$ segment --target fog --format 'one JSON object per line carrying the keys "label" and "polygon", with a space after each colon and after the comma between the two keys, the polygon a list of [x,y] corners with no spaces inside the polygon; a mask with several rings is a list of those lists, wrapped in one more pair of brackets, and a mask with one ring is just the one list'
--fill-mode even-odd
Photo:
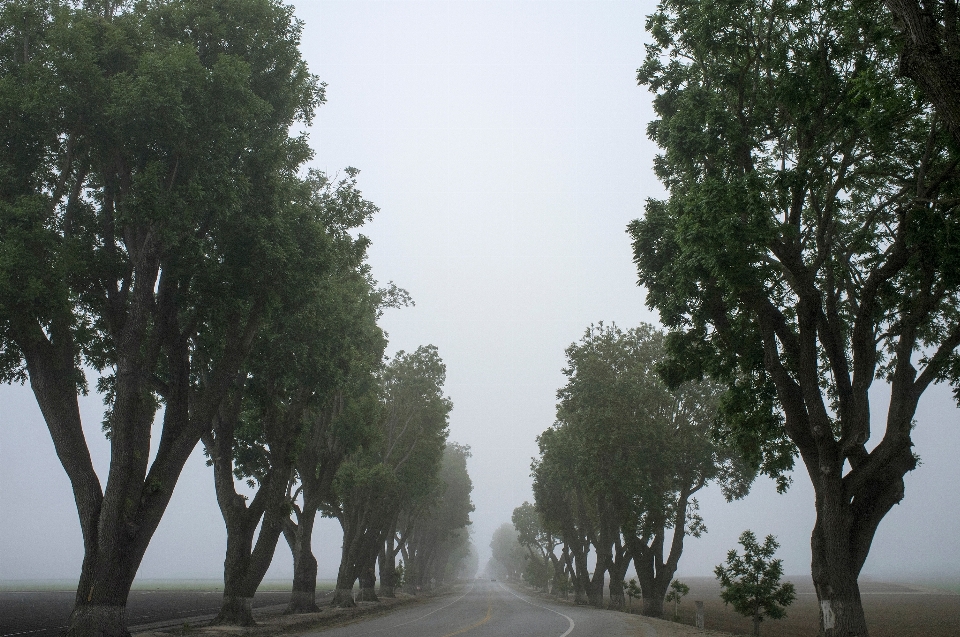
{"label": "fog", "polygon": [[[529,472],[537,434],[553,423],[556,391],[563,383],[564,350],[593,321],[615,322],[624,328],[656,320],[637,285],[625,224],[642,214],[644,199],[664,194],[651,169],[656,147],[645,138],[645,127],[653,116],[648,92],[636,85],[635,73],[644,56],[644,17],[655,5],[638,1],[368,2],[299,1],[296,14],[305,21],[303,52],[313,72],[328,83],[327,98],[311,131],[316,167],[331,173],[355,165],[362,190],[382,211],[363,232],[372,238],[371,265],[380,282],[393,281],[410,292],[417,307],[389,311],[383,320],[392,351],[435,343],[448,368],[447,394],[452,398],[451,439],[472,446],[470,472],[474,485],[473,537],[485,564],[491,533],[531,494]],[[82,557],[80,530],[70,488],[29,388],[2,386],[0,394],[0,579],[77,579]],[[922,399],[913,436],[923,465],[906,477],[906,497],[881,524],[863,575],[882,579],[960,575],[957,529],[960,525],[960,416],[947,387],[935,386]],[[687,541],[679,575],[709,575],[744,529],[778,536],[786,573],[809,577],[809,536],[814,520],[812,489],[801,467],[788,494],[778,495],[771,480],[759,480],[746,500],[727,505],[715,487],[700,495],[701,512],[710,532]],[[221,578],[226,536],[214,494],[212,473],[198,448],[188,463],[141,567],[139,578]],[[98,395],[83,398],[82,411],[95,467],[105,481],[110,446],[99,429],[103,406]],[[321,578],[336,576],[341,536],[336,521],[323,520],[313,540]],[[289,552],[282,540],[268,578],[287,578],[293,571]],[[882,385],[874,394],[874,418],[886,415]]]}

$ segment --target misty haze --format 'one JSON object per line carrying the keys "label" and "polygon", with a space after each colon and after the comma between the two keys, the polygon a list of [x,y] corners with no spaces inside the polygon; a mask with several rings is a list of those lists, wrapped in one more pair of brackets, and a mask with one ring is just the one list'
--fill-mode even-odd
{"label": "misty haze", "polygon": [[960,277],[960,24],[954,0],[662,2],[627,0],[5,0],[0,12],[0,636],[197,634],[470,635],[697,635],[946,636],[960,634]]}

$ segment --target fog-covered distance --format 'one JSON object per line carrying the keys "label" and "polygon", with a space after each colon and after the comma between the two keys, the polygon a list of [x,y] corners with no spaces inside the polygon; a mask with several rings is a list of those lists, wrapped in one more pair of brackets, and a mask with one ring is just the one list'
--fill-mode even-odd
{"label": "fog-covered distance", "polygon": [[[563,383],[564,350],[592,322],[614,322],[625,328],[656,320],[637,285],[625,224],[642,214],[644,200],[664,193],[651,168],[656,147],[645,138],[645,126],[653,116],[648,93],[636,85],[635,73],[643,58],[644,20],[654,4],[634,1],[312,1],[297,2],[297,15],[305,22],[303,51],[312,71],[328,84],[327,101],[310,133],[316,155],[314,166],[332,174],[355,165],[362,190],[382,211],[363,232],[372,238],[371,263],[378,280],[395,282],[411,292],[417,307],[389,311],[382,323],[390,335],[390,352],[435,343],[448,367],[446,391],[453,401],[450,439],[473,447],[469,470],[474,484],[473,539],[485,563],[491,534],[530,494],[529,467],[537,434],[554,422],[555,392]],[[75,579],[81,570],[82,542],[71,490],[29,388],[1,386],[0,399],[0,580]],[[906,478],[906,498],[882,522],[862,575],[869,577],[948,577],[960,574],[960,415],[947,387],[928,389],[918,410],[914,440],[923,464]],[[727,505],[714,487],[699,498],[708,533],[686,543],[678,575],[709,575],[744,529],[778,536],[786,572],[809,578],[809,537],[814,518],[812,490],[801,468],[788,495],[778,496],[770,480],[758,481],[748,499]],[[214,494],[212,473],[198,448],[188,463],[140,570],[140,579],[221,578],[226,536]],[[100,431],[101,398],[89,395],[81,404],[94,464],[104,481],[110,447]],[[318,525],[314,542],[320,577],[335,578],[340,554],[339,524],[329,519]],[[293,572],[289,551],[281,544],[267,578],[286,578]],[[873,409],[878,427],[886,408],[880,391]]]}

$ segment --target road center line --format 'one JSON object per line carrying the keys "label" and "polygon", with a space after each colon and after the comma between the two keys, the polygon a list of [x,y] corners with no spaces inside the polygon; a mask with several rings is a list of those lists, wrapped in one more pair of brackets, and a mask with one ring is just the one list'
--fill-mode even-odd
{"label": "road center line", "polygon": [[449,607],[455,604],[461,600],[473,590],[474,586],[472,584],[471,587],[462,595],[448,604],[443,606],[423,615],[408,621],[383,628],[364,633],[360,633],[357,637],[361,637],[363,635],[368,635],[394,629],[398,627],[414,623]]}
{"label": "road center line", "polygon": [[488,607],[486,615],[482,620],[474,624],[443,636],[444,637],[453,637],[467,632],[487,623],[491,619],[492,613],[492,600],[488,599]]}
{"label": "road center line", "polygon": [[502,583],[498,583],[504,590],[526,603],[539,608],[550,611],[563,617],[569,622],[569,628],[558,637],[566,637],[571,634],[575,627],[575,622],[568,616],[560,612],[547,607],[536,604],[525,599],[511,590]]}

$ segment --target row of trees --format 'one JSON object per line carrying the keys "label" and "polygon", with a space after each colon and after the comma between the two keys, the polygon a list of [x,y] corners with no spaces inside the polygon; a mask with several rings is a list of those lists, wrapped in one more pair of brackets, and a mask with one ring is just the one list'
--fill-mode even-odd
{"label": "row of trees", "polygon": [[[880,522],[904,496],[904,475],[918,466],[911,437],[918,400],[933,382],[960,382],[960,247],[960,170],[959,16],[955,0],[737,0],[711,4],[663,0],[646,25],[653,39],[637,79],[654,93],[655,119],[648,134],[663,149],[654,165],[670,196],[647,202],[645,217],[629,225],[640,282],[668,330],[669,357],[661,369],[671,385],[709,377],[725,385],[728,405],[716,427],[754,464],[782,476],[799,454],[814,488],[817,519],[811,538],[813,580],[821,608],[820,635],[868,635],[857,582]],[[889,408],[879,418],[871,413],[871,398],[888,392]]]}
{"label": "row of trees", "polygon": [[[647,324],[627,331],[603,324],[590,327],[581,340],[567,348],[567,383],[558,393],[557,423],[538,437],[540,456],[532,463],[535,505],[525,503],[513,511],[513,523],[517,541],[527,552],[523,569],[532,584],[544,586],[549,581],[557,594],[572,586],[577,602],[603,605],[603,580],[608,577],[610,606],[621,609],[625,603],[623,583],[632,562],[641,588],[644,614],[662,616],[664,599],[677,568],[686,535],[698,536],[706,530],[695,495],[710,482],[718,482],[728,499],[745,496],[759,468],[749,463],[724,439],[713,435],[713,424],[722,405],[722,386],[709,382],[688,382],[670,390],[656,371],[667,355],[664,335]],[[592,569],[587,557],[593,552]]]}
{"label": "row of trees", "polygon": [[[0,9],[0,379],[30,383],[73,491],[83,535],[84,558],[68,635],[123,635],[126,598],[145,552],[167,506],[185,462],[201,440],[213,469],[217,498],[227,530],[224,600],[219,622],[250,623],[250,603],[283,534],[294,556],[293,610],[315,609],[316,563],[310,540],[317,511],[339,518],[345,533],[336,604],[348,604],[355,580],[369,590],[378,558],[382,574],[394,573],[397,551],[403,553],[411,581],[443,577],[465,549],[470,505],[465,447],[447,444],[448,401],[441,392],[446,368],[432,345],[383,361],[386,339],[376,322],[385,308],[406,305],[405,291],[377,286],[365,261],[369,241],[358,231],[378,209],[359,192],[354,168],[337,179],[304,168],[311,155],[303,129],[324,100],[324,86],[307,68],[299,52],[301,25],[278,0],[203,0],[131,1],[13,0]],[[105,486],[94,470],[81,422],[78,398],[88,390],[88,375],[106,400],[103,429],[112,451]],[[153,431],[160,436],[151,457]],[[252,495],[237,487],[246,480]]]}

